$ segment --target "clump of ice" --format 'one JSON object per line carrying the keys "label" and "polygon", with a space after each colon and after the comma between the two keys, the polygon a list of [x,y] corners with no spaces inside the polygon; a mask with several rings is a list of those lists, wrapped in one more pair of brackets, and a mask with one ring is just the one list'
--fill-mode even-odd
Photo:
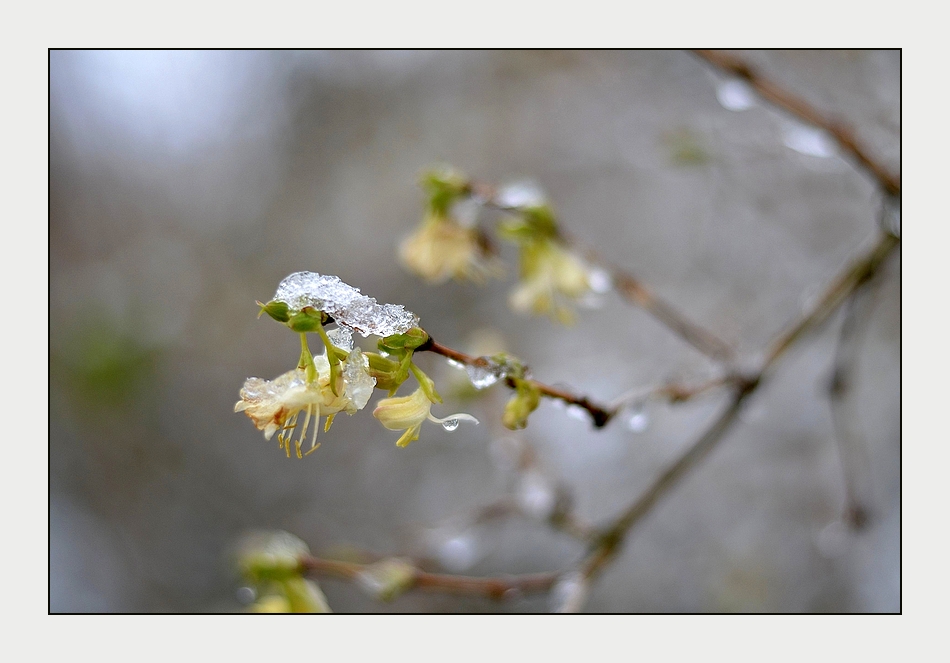
{"label": "clump of ice", "polygon": [[356,330],[364,337],[371,335],[386,336],[404,333],[418,324],[418,317],[400,305],[380,304],[373,298],[361,294],[359,289],[344,283],[339,277],[311,272],[298,272],[288,276],[281,282],[273,299],[287,304],[292,314],[310,306],[329,315],[340,325]]}
{"label": "clump of ice", "polygon": [[377,380],[368,373],[369,364],[368,359],[364,356],[359,348],[353,348],[344,365],[343,376],[346,387],[345,395],[359,411],[365,406],[373,394]]}
{"label": "clump of ice", "polygon": [[331,342],[337,347],[348,351],[354,348],[353,336],[353,331],[350,327],[339,326],[336,328],[328,331],[327,335]]}
{"label": "clump of ice", "polygon": [[469,365],[465,366],[467,373],[472,384],[475,388],[480,390],[490,387],[500,379],[506,376],[506,372],[503,366],[497,362],[487,357],[481,357],[482,362],[478,365]]}

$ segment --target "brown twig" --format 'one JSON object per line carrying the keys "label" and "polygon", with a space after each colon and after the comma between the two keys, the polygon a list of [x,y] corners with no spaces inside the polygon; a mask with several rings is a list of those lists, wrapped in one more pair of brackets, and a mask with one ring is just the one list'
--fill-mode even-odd
{"label": "brown twig", "polygon": [[[587,411],[596,427],[603,427],[616,413],[603,406],[594,402],[585,396],[579,396],[568,391],[533,380],[528,381],[539,390],[542,395],[551,398],[558,399],[570,405],[577,405]],[[430,337],[430,341],[416,351],[429,351],[465,365],[483,368],[490,368],[489,362],[483,357],[476,357],[443,345],[435,341]],[[506,384],[511,388],[515,385],[506,380]]]}
{"label": "brown twig", "polygon": [[856,288],[873,275],[895,247],[900,243],[900,239],[890,234],[885,233],[880,236],[872,249],[862,257],[851,263],[831,284],[813,307],[774,339],[767,351],[764,368],[771,365],[804,334],[816,327],[828,317]]}
{"label": "brown twig", "polygon": [[[559,573],[543,573],[496,577],[478,577],[430,573],[415,568],[406,588],[434,591],[452,594],[480,596],[496,600],[529,593],[546,592],[553,586],[559,576]],[[322,558],[311,556],[305,556],[300,559],[301,570],[318,575],[329,576],[350,580],[357,580],[361,575],[369,570],[371,565]]]}
{"label": "brown twig", "polygon": [[697,55],[716,67],[746,81],[764,100],[825,131],[834,138],[841,148],[869,173],[888,194],[895,196],[901,196],[901,186],[899,177],[894,175],[872,157],[857,141],[852,131],[846,124],[823,115],[806,101],[794,95],[764,76],[743,60],[725,52],[708,50],[695,50]]}
{"label": "brown twig", "polygon": [[608,562],[616,555],[630,531],[673,486],[720,442],[735,420],[744,400],[761,385],[769,370],[788,348],[819,324],[846,299],[873,276],[901,240],[884,233],[870,251],[847,267],[828,287],[812,308],[798,320],[777,335],[760,369],[741,381],[735,382],[735,391],[726,408],[706,431],[674,462],[626,509],[604,529],[580,565],[580,572],[588,581],[593,579]]}
{"label": "brown twig", "polygon": [[869,277],[860,283],[847,299],[828,389],[832,419],[842,470],[846,502],[844,519],[854,529],[864,529],[871,517],[868,485],[869,475],[866,458],[859,434],[855,431],[851,418],[845,410],[848,395],[851,390],[857,354],[861,339],[861,332],[867,327],[864,323],[870,314],[880,280]]}
{"label": "brown twig", "polygon": [[[598,403],[585,396],[576,394],[566,389],[553,386],[532,379],[528,381],[546,397],[562,401],[567,404],[580,407],[587,411],[595,427],[603,427],[629,403],[630,399],[623,396],[609,405]],[[693,386],[671,383],[652,388],[643,396],[665,398],[673,402],[683,402],[714,387],[732,383],[742,378],[736,374],[730,374]],[[485,357],[476,357],[441,344],[430,337],[429,341],[416,351],[429,351],[464,365],[489,369],[491,365]],[[506,385],[511,388],[515,387],[514,381],[505,380]]]}

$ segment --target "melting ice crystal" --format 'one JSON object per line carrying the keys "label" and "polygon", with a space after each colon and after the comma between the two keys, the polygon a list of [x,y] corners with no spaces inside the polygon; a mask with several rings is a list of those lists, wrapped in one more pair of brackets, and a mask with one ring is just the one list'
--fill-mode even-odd
{"label": "melting ice crystal", "polygon": [[418,324],[418,317],[400,305],[380,304],[373,298],[361,294],[359,289],[346,284],[336,276],[324,275],[314,272],[297,272],[288,276],[280,283],[273,299],[287,304],[293,314],[308,306],[329,314],[339,324],[357,331],[365,338],[371,334],[383,337],[406,332]]}

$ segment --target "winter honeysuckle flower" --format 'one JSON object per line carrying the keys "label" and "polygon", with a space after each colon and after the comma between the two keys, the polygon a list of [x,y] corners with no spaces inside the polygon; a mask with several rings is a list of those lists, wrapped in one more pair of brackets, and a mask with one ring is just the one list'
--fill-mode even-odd
{"label": "winter honeysuckle flower", "polygon": [[304,417],[295,446],[298,457],[302,457],[301,447],[312,420],[314,427],[309,453],[315,449],[320,416],[328,416],[326,428],[329,428],[333,416],[340,411],[352,414],[365,407],[373,392],[376,380],[368,373],[368,363],[358,348],[354,348],[342,363],[341,379],[343,388],[337,388],[338,395],[334,394],[330,386],[331,371],[326,355],[314,356],[313,361],[316,371],[316,378],[309,382],[305,368],[296,368],[270,381],[257,378],[249,378],[240,392],[241,400],[235,404],[235,412],[244,411],[258,429],[264,432],[265,439],[270,440],[277,431],[281,447],[290,455],[290,442],[296,432],[299,415],[303,413]]}
{"label": "winter honeysuckle flower", "polygon": [[412,394],[408,396],[381,399],[372,415],[377,418],[385,428],[392,430],[404,430],[403,434],[395,444],[400,447],[404,447],[418,438],[422,423],[426,420],[441,424],[448,430],[454,430],[460,420],[473,421],[476,425],[478,420],[469,414],[461,413],[453,414],[441,419],[434,417],[430,412],[432,403],[421,387]]}
{"label": "winter honeysuckle flower", "polygon": [[450,217],[431,212],[414,234],[404,240],[400,247],[399,256],[404,266],[431,283],[442,283],[452,278],[482,282],[486,277],[497,275],[501,270],[490,255],[484,240],[475,229],[465,227]]}
{"label": "winter honeysuckle flower", "polygon": [[546,238],[524,244],[522,248],[520,273],[521,281],[511,294],[509,300],[511,307],[519,312],[551,315],[563,323],[570,323],[573,319],[573,312],[568,304],[579,299],[591,291],[589,276],[590,269],[586,263],[555,239]]}

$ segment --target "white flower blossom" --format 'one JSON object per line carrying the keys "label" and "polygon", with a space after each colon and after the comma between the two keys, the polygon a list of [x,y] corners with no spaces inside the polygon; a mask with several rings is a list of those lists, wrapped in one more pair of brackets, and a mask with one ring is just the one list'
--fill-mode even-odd
{"label": "white flower blossom", "polygon": [[305,368],[296,368],[270,381],[259,378],[248,378],[240,392],[241,400],[236,403],[235,412],[244,411],[258,429],[263,431],[265,439],[270,440],[276,432],[281,431],[278,437],[281,447],[290,456],[290,443],[295,434],[299,416],[303,412],[304,418],[294,447],[298,457],[302,457],[301,448],[312,418],[314,427],[309,453],[317,448],[316,440],[320,417],[327,416],[327,430],[334,415],[340,411],[352,414],[365,407],[373,392],[376,380],[368,373],[368,362],[359,349],[355,347],[342,363],[342,389],[337,389],[339,395],[334,394],[330,384],[331,371],[326,355],[320,355],[313,358],[317,373],[316,379],[308,382]]}

